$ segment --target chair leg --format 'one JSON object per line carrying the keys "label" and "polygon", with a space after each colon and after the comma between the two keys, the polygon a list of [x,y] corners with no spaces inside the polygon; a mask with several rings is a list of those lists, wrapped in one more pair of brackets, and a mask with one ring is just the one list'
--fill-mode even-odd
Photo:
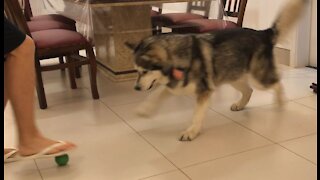
{"label": "chair leg", "polygon": [[40,109],[46,109],[47,107],[47,103],[44,89],[42,77],[41,71],[39,59],[38,61],[36,58],[35,63],[36,79],[36,87],[37,93]]}
{"label": "chair leg", "polygon": [[159,26],[157,26],[156,34],[158,35],[162,34],[162,28]]}
{"label": "chair leg", "polygon": [[[68,67],[68,71],[70,83],[70,85],[72,89],[76,89],[77,87],[75,79],[75,66],[71,65],[69,66]],[[73,59],[68,57],[67,55],[66,58],[66,62],[67,64],[75,62],[74,61]]]}
{"label": "chair leg", "polygon": [[99,99],[99,95],[97,87],[96,77],[97,73],[97,66],[95,56],[93,50],[91,46],[90,46],[86,48],[86,52],[88,59],[89,57],[89,62],[88,66],[90,81],[91,91],[93,99]]}
{"label": "chair leg", "polygon": [[[76,79],[81,78],[81,66],[77,66],[75,69],[75,77],[78,78]],[[79,51],[76,53],[79,54]]]}
{"label": "chair leg", "polygon": [[75,68],[75,76],[77,79],[81,78],[81,66],[79,66]]}
{"label": "chair leg", "polygon": [[[60,64],[64,64],[64,57],[62,56],[59,57],[59,62]],[[61,71],[65,71],[65,68],[62,68]]]}

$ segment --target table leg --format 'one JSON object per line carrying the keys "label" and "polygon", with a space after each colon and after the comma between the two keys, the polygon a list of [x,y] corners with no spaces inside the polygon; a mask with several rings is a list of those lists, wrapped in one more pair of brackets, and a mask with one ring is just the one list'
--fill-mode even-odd
{"label": "table leg", "polygon": [[94,33],[94,44],[95,42],[97,60],[99,65],[99,69],[103,71],[110,78],[115,81],[127,80],[135,78],[136,74],[133,65],[133,52],[125,46],[125,41],[133,42],[137,42],[146,37],[152,35],[151,19],[150,14],[151,7],[147,5],[137,5],[135,6],[129,6],[101,7],[92,9],[92,17]]}

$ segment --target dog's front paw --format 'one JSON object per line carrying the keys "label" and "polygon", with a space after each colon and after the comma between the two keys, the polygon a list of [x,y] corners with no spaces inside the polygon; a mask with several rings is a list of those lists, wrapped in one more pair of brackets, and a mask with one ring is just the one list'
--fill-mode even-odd
{"label": "dog's front paw", "polygon": [[142,104],[136,108],[135,113],[136,111],[136,115],[143,117],[149,117],[153,114],[155,110],[155,106],[152,104],[148,103],[146,104]]}
{"label": "dog's front paw", "polygon": [[142,107],[138,107],[135,112],[136,114],[137,115],[143,117],[147,117],[151,116],[151,111],[148,110],[148,108]]}
{"label": "dog's front paw", "polygon": [[195,128],[191,128],[187,130],[182,133],[179,139],[181,141],[191,141],[196,138],[199,133],[199,130],[196,130]]}
{"label": "dog's front paw", "polygon": [[232,105],[230,109],[232,110],[230,111],[239,111],[244,109],[244,106],[240,106],[238,103],[236,103]]}

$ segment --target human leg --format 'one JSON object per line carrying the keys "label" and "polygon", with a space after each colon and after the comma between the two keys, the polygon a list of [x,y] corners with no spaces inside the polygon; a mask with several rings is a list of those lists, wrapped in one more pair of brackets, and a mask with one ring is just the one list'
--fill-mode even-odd
{"label": "human leg", "polygon": [[[4,55],[5,59],[4,66],[4,109],[8,100],[11,102],[14,113],[18,131],[19,145],[19,155],[30,155],[35,154],[47,147],[58,142],[44,137],[40,132],[35,122],[34,107],[34,98],[35,76],[34,60],[35,50],[35,46],[33,41],[30,37],[26,36],[8,21],[4,18]],[[76,146],[71,143],[65,143],[48,152],[50,154],[67,150]],[[5,152],[11,151],[13,149],[5,149]]]}
{"label": "human leg", "polygon": [[[19,135],[19,153],[22,155],[30,155],[38,152],[44,148],[53,144],[57,142],[56,141],[45,138],[40,132],[36,125],[35,121],[34,108],[34,94],[35,80],[34,57],[35,48],[32,39],[28,36],[23,43],[17,48],[8,54],[6,61],[4,64],[5,78],[5,86],[7,97],[10,101],[12,105],[18,129]],[[59,147],[51,152],[49,153],[54,153],[68,149],[74,146],[72,143],[66,143],[68,144]]]}

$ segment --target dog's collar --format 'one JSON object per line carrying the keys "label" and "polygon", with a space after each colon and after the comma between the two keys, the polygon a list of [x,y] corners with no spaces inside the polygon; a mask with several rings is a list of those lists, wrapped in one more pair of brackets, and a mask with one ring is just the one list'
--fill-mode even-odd
{"label": "dog's collar", "polygon": [[174,78],[174,79],[179,80],[183,80],[185,77],[185,70],[181,68],[173,68],[171,73]]}

